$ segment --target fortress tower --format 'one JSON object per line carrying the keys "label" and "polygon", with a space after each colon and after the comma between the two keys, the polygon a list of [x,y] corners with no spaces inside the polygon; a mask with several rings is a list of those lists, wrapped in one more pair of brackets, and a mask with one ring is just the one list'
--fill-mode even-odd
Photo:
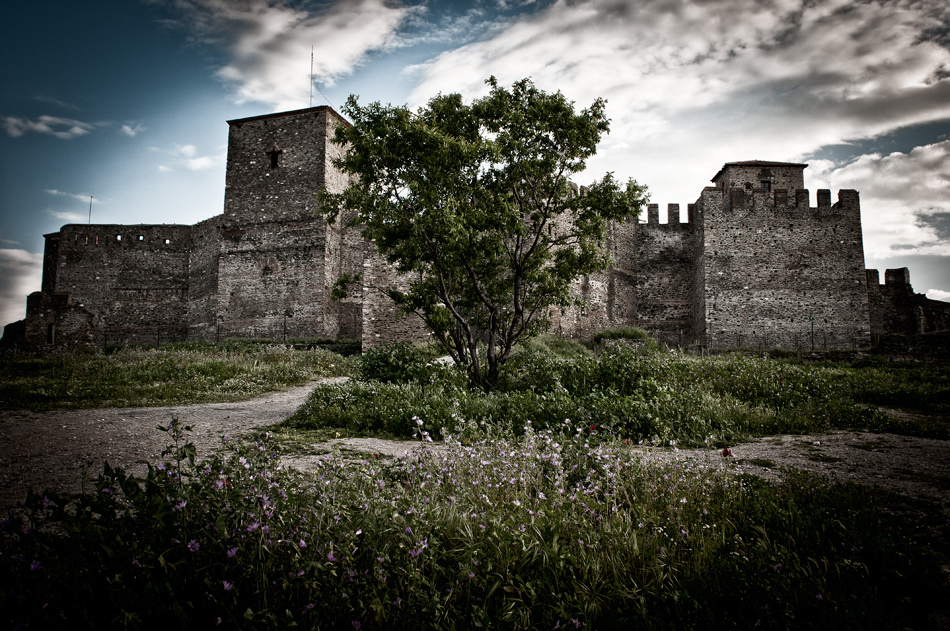
{"label": "fortress tower", "polygon": [[863,346],[870,343],[868,299],[858,192],[842,189],[833,205],[830,190],[817,190],[817,206],[809,206],[809,192],[803,186],[804,164],[751,161],[727,163],[713,178],[714,187],[705,188],[696,204],[698,240],[702,245],[695,263],[697,288],[695,318],[695,334],[700,341],[714,347],[753,346],[818,349]]}
{"label": "fortress tower", "polygon": [[358,305],[330,301],[330,288],[342,272],[356,273],[362,266],[362,251],[358,243],[345,248],[342,221],[331,227],[316,212],[318,191],[324,186],[335,192],[346,187],[347,178],[332,165],[332,158],[339,156],[342,148],[330,142],[337,126],[349,124],[328,106],[229,121],[228,157],[224,209],[200,254],[195,250],[194,283],[202,283],[191,312],[191,337],[210,337],[210,328],[224,329],[229,336],[276,338],[289,337],[358,337],[360,321]]}

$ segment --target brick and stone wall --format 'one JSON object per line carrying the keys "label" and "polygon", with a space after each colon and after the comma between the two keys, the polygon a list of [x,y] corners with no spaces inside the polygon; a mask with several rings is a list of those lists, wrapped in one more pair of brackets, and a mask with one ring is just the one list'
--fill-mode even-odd
{"label": "brick and stone wall", "polygon": [[317,193],[325,184],[339,190],[345,185],[345,178],[330,162],[339,149],[329,143],[337,125],[348,124],[327,106],[230,121],[228,160],[224,211],[221,223],[222,244],[219,262],[217,303],[219,335],[230,337],[262,337],[274,339],[309,337],[338,337],[340,308],[330,303],[330,290],[341,269],[339,230],[328,229],[325,220],[317,214]]}
{"label": "brick and stone wall", "polygon": [[688,222],[681,222],[679,204],[668,204],[668,223],[659,223],[659,205],[649,203],[647,222],[638,225],[635,256],[636,282],[635,298],[637,307],[637,317],[631,323],[647,331],[652,337],[667,344],[681,346],[689,344],[693,338],[693,291],[695,259],[697,254],[692,233],[696,225]]}
{"label": "brick and stone wall", "polygon": [[950,303],[928,299],[925,295],[915,293],[910,282],[909,270],[905,268],[885,270],[885,283],[881,285],[878,269],[866,270],[870,313],[871,337],[876,341],[889,334],[896,334],[909,336],[950,330]]}
{"label": "brick and stone wall", "polygon": [[[346,149],[329,141],[339,126],[349,124],[327,106],[230,121],[224,213],[194,226],[69,225],[46,237],[42,290],[29,296],[24,326],[15,327],[28,346],[95,345],[185,339],[217,340],[233,337],[361,339],[365,348],[388,342],[431,339],[418,316],[401,314],[380,289],[405,283],[346,216],[329,225],[316,211],[320,187],[341,192],[350,180],[332,162]],[[613,263],[606,272],[578,278],[571,291],[584,304],[552,312],[552,333],[587,340],[604,327],[636,325],[670,345],[704,344],[715,347],[851,348],[887,331],[920,332],[950,328],[950,311],[912,292],[904,270],[888,270],[885,286],[864,269],[858,192],[842,189],[833,205],[830,191],[819,190],[813,207],[803,184],[803,164],[752,161],[726,163],[681,220],[680,205],[668,205],[668,223],[660,223],[659,205],[650,204],[645,224],[634,218],[608,225],[606,245]],[[355,278],[344,301],[331,300],[333,285],[342,277]]]}
{"label": "brick and stone wall", "polygon": [[49,325],[59,328],[58,337],[64,342],[75,338],[76,343],[108,344],[147,341],[154,342],[156,338],[184,339],[186,326],[186,299],[191,226],[174,225],[66,225],[57,233],[47,236],[48,246],[44,264],[44,298],[34,299],[33,319],[39,319],[28,327],[27,338],[32,344],[46,344],[57,335],[50,333]]}
{"label": "brick and stone wall", "polygon": [[736,187],[721,189],[725,202],[718,204],[718,189],[706,189],[700,201],[704,218],[704,251],[703,264],[706,342],[713,347],[767,347],[846,348],[869,343],[868,301],[858,195],[856,191],[840,190],[837,204],[830,205],[830,191],[819,191],[817,207],[809,207],[807,190],[751,190]]}

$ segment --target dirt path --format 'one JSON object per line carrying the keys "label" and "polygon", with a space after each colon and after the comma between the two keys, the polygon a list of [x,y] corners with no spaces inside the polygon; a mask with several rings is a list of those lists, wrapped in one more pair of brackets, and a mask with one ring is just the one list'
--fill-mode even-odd
{"label": "dirt path", "polygon": [[[105,461],[142,476],[146,467],[139,460],[157,461],[169,438],[154,427],[168,424],[174,415],[195,431],[188,436],[202,457],[221,447],[221,435],[236,436],[283,421],[304,403],[315,382],[243,402],[146,408],[122,408],[44,412],[0,411],[0,510],[24,499],[27,489],[52,489],[64,492],[80,491],[82,464],[88,459],[92,477]],[[733,447],[729,459],[709,450],[633,447],[644,459],[661,461],[699,459],[705,466],[752,473],[776,480],[783,466],[813,471],[841,480],[876,485],[910,495],[936,501],[950,514],[950,442],[882,434],[838,431],[823,435],[767,437]],[[395,456],[420,448],[419,443],[368,438],[340,438],[313,447],[314,452],[332,449]],[[285,456],[285,464],[306,470],[318,455]]]}
{"label": "dirt path", "polygon": [[116,408],[38,412],[24,411],[0,411],[0,507],[9,506],[24,498],[28,489],[53,489],[63,492],[79,492],[81,485],[82,464],[88,457],[91,474],[100,471],[103,461],[143,476],[147,469],[138,460],[158,461],[170,437],[156,430],[156,425],[167,425],[174,415],[194,429],[188,439],[196,445],[200,457],[221,446],[220,435],[237,436],[253,429],[279,423],[292,414],[305,400],[315,382],[247,401],[144,408]]}

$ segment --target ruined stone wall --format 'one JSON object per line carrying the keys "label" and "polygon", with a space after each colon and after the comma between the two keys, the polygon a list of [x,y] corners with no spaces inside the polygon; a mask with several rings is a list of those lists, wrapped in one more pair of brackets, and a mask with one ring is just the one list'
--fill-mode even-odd
{"label": "ruined stone wall", "polygon": [[928,299],[925,295],[915,293],[910,282],[909,270],[905,268],[885,270],[885,283],[880,285],[879,272],[875,269],[866,270],[870,316],[871,337],[876,341],[887,334],[896,334],[910,336],[920,334],[950,330],[950,303]]}
{"label": "ruined stone wall", "polygon": [[[580,300],[581,304],[562,308],[556,307],[551,309],[548,314],[550,333],[571,339],[589,340],[597,332],[621,323],[626,324],[636,317],[635,289],[636,285],[636,217],[630,217],[625,220],[606,222],[603,247],[611,262],[606,271],[578,277],[570,286],[570,297]],[[555,217],[551,221],[549,230],[566,232],[572,230],[567,217]],[[587,188],[571,183],[571,195],[586,195]]]}
{"label": "ruined stone wall", "polygon": [[808,191],[772,191],[733,188],[725,193],[732,200],[717,209],[713,199],[703,200],[705,244],[704,267],[707,340],[712,347],[762,347],[848,348],[869,343],[868,298],[863,262],[863,244],[857,191],[841,190],[837,204],[830,205],[830,191],[818,191],[818,207],[808,206]]}
{"label": "ruined stone wall", "polygon": [[661,224],[659,220],[659,205],[648,204],[647,223],[638,224],[636,248],[636,292],[637,316],[633,324],[642,328],[659,341],[678,346],[688,345],[694,337],[693,306],[694,269],[696,253],[692,236],[694,224],[681,222],[679,204],[668,204],[668,222]]}

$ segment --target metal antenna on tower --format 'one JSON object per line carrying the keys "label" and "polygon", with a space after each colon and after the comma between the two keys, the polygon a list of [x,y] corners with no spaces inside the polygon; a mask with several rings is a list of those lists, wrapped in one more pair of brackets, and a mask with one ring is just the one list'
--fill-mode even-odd
{"label": "metal antenna on tower", "polygon": [[92,209],[93,197],[94,196],[90,195],[89,218],[89,220],[88,221],[90,225],[91,223],[91,215]]}
{"label": "metal antenna on tower", "polygon": [[312,107],[312,103],[313,81],[313,60],[314,56],[313,49],[312,45],[311,54],[310,80],[310,102],[309,107]]}

